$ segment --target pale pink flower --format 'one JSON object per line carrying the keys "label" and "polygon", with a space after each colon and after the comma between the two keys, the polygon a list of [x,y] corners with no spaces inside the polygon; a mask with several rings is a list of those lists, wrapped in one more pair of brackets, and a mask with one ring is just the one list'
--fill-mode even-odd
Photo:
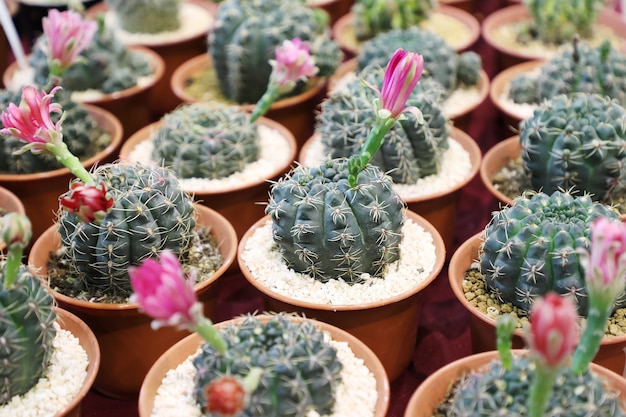
{"label": "pale pink flower", "polygon": [[104,183],[95,184],[95,183],[84,184],[78,181],[74,181],[70,186],[70,190],[65,195],[61,196],[60,201],[62,208],[71,213],[76,214],[80,221],[89,223],[94,222],[99,224],[113,206],[114,200],[108,192]]}
{"label": "pale pink flower", "polygon": [[310,48],[308,43],[304,42],[299,38],[295,38],[292,40],[285,40],[282,45],[276,48],[275,55],[275,60],[269,61],[273,68],[272,77],[275,83],[281,88],[285,86],[291,89],[294,83],[300,80],[309,78],[315,75],[319,70],[316,66],[313,58],[310,54]]}
{"label": "pale pink flower", "polygon": [[396,119],[401,116],[403,112],[418,110],[415,108],[406,108],[406,103],[423,72],[424,60],[420,54],[412,52],[407,52],[398,48],[392,57],[387,66],[380,95],[379,111],[381,110],[389,112],[389,117]]}

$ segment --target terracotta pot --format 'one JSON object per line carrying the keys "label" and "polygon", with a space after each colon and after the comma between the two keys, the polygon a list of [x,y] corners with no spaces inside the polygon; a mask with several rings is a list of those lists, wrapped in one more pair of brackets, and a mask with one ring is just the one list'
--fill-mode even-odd
{"label": "terracotta pot", "polygon": [[[315,110],[325,93],[326,85],[326,78],[316,78],[312,87],[299,95],[279,100],[273,103],[265,117],[274,120],[289,129],[295,138],[299,148],[313,132],[315,121]],[[185,90],[193,74],[211,68],[213,59],[206,53],[189,60],[176,69],[171,79],[171,87],[174,92],[183,102],[190,103],[197,102],[201,100],[188,94]],[[247,111],[252,111],[254,104],[248,104],[239,106]]]}
{"label": "terracotta pot", "polygon": [[[446,397],[448,391],[455,381],[472,371],[477,371],[481,368],[487,365],[492,361],[498,359],[499,355],[497,351],[491,351],[469,356],[457,360],[441,368],[431,375],[424,381],[420,385],[411,397],[405,411],[404,417],[432,417],[436,408]],[[624,399],[624,393],[626,393],[626,380],[622,378],[617,374],[601,366],[595,364],[591,364],[591,370],[599,376],[607,381],[608,387],[613,391],[620,393],[622,407],[626,409],[626,402]],[[514,350],[514,354],[522,354],[525,350]]]}
{"label": "terracotta pot", "polygon": [[[461,106],[456,106],[452,111],[448,111],[446,115],[453,122],[455,127],[467,132],[469,127],[473,111],[477,109],[482,104],[489,94],[490,88],[490,81],[486,72],[481,69],[480,78],[477,86],[479,94],[476,101],[471,101],[463,102]],[[344,82],[344,76],[349,80],[353,77],[358,67],[358,59],[355,57],[342,63],[328,81],[328,92],[330,93]],[[453,97],[449,99],[454,100]]]}
{"label": "terracotta pot", "polygon": [[348,13],[349,13],[355,1],[356,0],[310,0],[306,3],[311,7],[320,8],[326,11],[329,15],[330,20],[328,21],[331,27],[339,18]]}
{"label": "terracotta pot", "polygon": [[[136,398],[146,373],[159,356],[175,343],[190,333],[183,331],[179,331],[169,327],[154,331],[150,326],[151,318],[140,312],[138,304],[115,304],[95,303],[78,300],[55,291],[51,290],[59,306],[79,316],[94,332],[99,342],[102,355],[101,366],[94,384],[94,389],[110,397],[121,399],[132,399]],[[197,285],[196,290],[199,300],[203,302],[206,316],[214,320],[217,298],[215,282],[230,266],[234,261],[237,247],[237,238],[234,230],[224,217],[209,208],[197,205],[198,215],[198,224],[211,227],[213,235],[220,244],[220,253],[224,264],[209,279]],[[41,277],[47,277],[47,265],[49,254],[60,248],[60,237],[55,226],[51,226],[35,243],[28,258],[29,264]]]}
{"label": "terracotta pot", "polygon": [[[151,90],[159,80],[163,77],[165,66],[163,59],[156,53],[149,49],[141,46],[132,46],[131,49],[138,51],[147,57],[151,63],[154,69],[153,75],[148,82],[140,86],[135,86],[124,90],[109,94],[105,94],[98,98],[86,99],[81,103],[91,104],[102,108],[114,114],[122,124],[124,137],[126,138],[139,129],[152,121],[152,117],[149,106]],[[15,90],[17,87],[13,81],[14,75],[18,68],[17,63],[13,62],[3,74],[3,82],[8,89]]]}
{"label": "terracotta pot", "polygon": [[[505,7],[495,11],[486,17],[482,23],[482,37],[489,46],[495,50],[497,67],[499,72],[514,65],[527,61],[545,59],[551,54],[547,51],[543,52],[530,51],[507,45],[494,35],[495,30],[504,25],[529,21],[531,17],[525,4],[518,4]],[[597,21],[597,25],[607,27],[613,30],[619,38],[626,39],[626,23],[620,14],[611,9],[604,7]]]}
{"label": "terracotta pot", "polygon": [[405,370],[411,360],[417,335],[420,311],[422,305],[420,297],[422,291],[437,277],[443,266],[445,259],[445,248],[443,240],[435,228],[422,217],[408,210],[407,216],[432,235],[435,248],[436,260],[433,269],[428,277],[412,290],[384,300],[354,305],[342,305],[320,304],[294,299],[276,292],[258,281],[252,274],[242,257],[247,241],[257,228],[272,220],[267,216],[261,219],[241,238],[238,253],[238,260],[240,268],[246,279],[263,294],[266,302],[266,311],[274,311],[295,312],[336,326],[350,333],[365,343],[380,359],[391,381],[396,380]]}
{"label": "terracotta pot", "polygon": [[501,169],[513,160],[519,158],[521,153],[521,146],[519,136],[514,136],[499,142],[487,151],[482,160],[480,168],[480,177],[483,184],[494,197],[503,205],[513,205],[513,199],[500,191],[494,187],[494,178]]}
{"label": "terracotta pot", "polygon": [[[277,130],[289,149],[288,153],[283,163],[273,166],[273,170],[262,177],[256,178],[252,184],[248,185],[240,183],[225,191],[198,189],[188,189],[183,185],[184,190],[193,194],[196,201],[219,212],[232,224],[239,239],[260,218],[265,215],[265,204],[267,200],[271,182],[277,179],[288,171],[296,156],[297,145],[295,139],[289,130],[280,124],[268,118],[260,117],[256,123]],[[159,121],[149,125],[134,134],[122,147],[120,154],[121,160],[132,160],[131,155],[138,144],[150,139],[163,123]]]}
{"label": "terracotta pot", "polygon": [[[139,417],[151,417],[156,392],[160,386],[163,378],[168,371],[175,368],[187,359],[191,354],[195,353],[203,341],[195,332],[177,343],[160,357],[148,373],[142,386],[139,398]],[[360,340],[341,329],[329,324],[319,321],[315,321],[316,326],[320,329],[331,334],[332,340],[346,342],[357,357],[363,360],[364,365],[369,368],[376,380],[376,386],[378,398],[374,412],[374,417],[385,417],[389,406],[390,394],[389,383],[382,364],[373,352]],[[216,324],[218,328],[241,321],[240,317]],[[267,322],[271,316],[258,316],[262,322]],[[299,321],[310,320],[298,317],[292,318]]]}
{"label": "terracotta pot", "polygon": [[449,6],[458,8],[464,11],[469,13],[473,13],[474,11],[474,1],[476,0],[439,0],[440,3]]}
{"label": "terracotta pot", "polygon": [[[196,14],[207,18],[208,23],[207,27],[194,33],[184,33],[176,39],[170,38],[166,40],[160,40],[157,33],[153,41],[146,38],[147,34],[141,34],[133,38],[132,34],[125,32],[125,37],[121,37],[126,44],[143,46],[150,49],[159,55],[164,60],[164,73],[150,91],[149,106],[154,119],[172,110],[182,102],[174,93],[170,86],[170,80],[175,69],[191,58],[207,51],[207,36],[214,23],[214,15],[218,5],[209,0],[184,0],[181,6],[194,10]],[[106,2],[100,2],[88,9],[86,14],[94,19],[98,14],[104,13],[105,18],[111,14],[110,9]]]}
{"label": "terracotta pot", "polygon": [[[459,8],[446,5],[440,4],[434,12],[453,19],[457,21],[467,28],[468,34],[461,39],[450,39],[446,28],[441,28],[441,31],[437,31],[438,28],[431,29],[445,39],[452,45],[455,50],[460,51],[468,50],[476,43],[480,36],[480,24],[476,18],[471,14]],[[361,47],[361,42],[356,39],[353,26],[354,19],[354,15],[350,12],[341,17],[337,21],[332,27],[333,37],[341,48],[345,55],[345,59],[350,59],[357,55]]]}
{"label": "terracotta pot", "polygon": [[[482,232],[479,232],[463,243],[453,255],[450,261],[448,271],[449,281],[454,294],[464,308],[470,312],[470,326],[473,354],[496,349],[496,320],[482,313],[469,302],[464,295],[462,283],[466,273],[472,263],[478,259]],[[598,353],[592,361],[621,375],[625,372],[626,358],[624,351],[626,347],[626,336],[603,337]],[[517,328],[512,339],[514,348],[525,348],[522,330]]]}
{"label": "terracotta pot", "polygon": [[[68,191],[68,184],[74,177],[66,167],[50,171],[28,174],[0,174],[0,185],[8,189],[18,196],[26,208],[26,215],[31,219],[33,236],[31,241],[35,241],[44,231],[54,223],[59,206],[58,199],[60,195]],[[85,168],[89,169],[96,164],[100,164],[111,161],[116,158],[122,141],[123,131],[120,122],[112,113],[93,105],[83,104],[89,114],[97,123],[101,127],[111,134],[111,143],[101,152],[86,160],[82,164]]]}

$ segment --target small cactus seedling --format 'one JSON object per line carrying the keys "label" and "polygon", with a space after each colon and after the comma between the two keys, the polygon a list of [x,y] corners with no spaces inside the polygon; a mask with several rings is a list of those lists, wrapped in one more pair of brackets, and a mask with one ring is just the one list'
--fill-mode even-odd
{"label": "small cactus seedling", "polygon": [[181,5],[181,0],[136,0],[132,1],[120,0],[106,0],[106,3],[115,14],[120,23],[121,28],[128,32],[135,33],[148,33],[152,34],[178,30],[181,25],[179,18],[179,13]]}
{"label": "small cactus seedling", "polygon": [[[417,25],[430,17],[432,11],[438,6],[438,0],[356,0],[350,11],[354,16],[354,28],[357,39],[362,40],[368,39],[373,37],[380,33],[395,29],[405,29]],[[395,50],[394,46],[389,50]]]}

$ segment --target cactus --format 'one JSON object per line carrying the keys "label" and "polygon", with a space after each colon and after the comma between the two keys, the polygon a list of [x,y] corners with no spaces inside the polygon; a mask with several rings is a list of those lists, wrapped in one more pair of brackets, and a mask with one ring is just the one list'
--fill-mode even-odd
{"label": "cactus", "polygon": [[196,371],[196,387],[194,395],[201,408],[206,409],[206,397],[204,389],[213,379],[226,375],[242,377],[248,374],[253,367],[262,369],[261,378],[257,387],[248,397],[247,405],[242,415],[248,417],[272,416],[289,417],[305,416],[314,409],[319,415],[330,415],[334,405],[334,390],[341,380],[342,363],[338,360],[336,349],[327,342],[323,332],[319,331],[311,321],[294,322],[283,314],[274,315],[265,325],[253,316],[247,316],[240,323],[227,326],[220,330],[227,345],[224,355],[218,353],[211,345],[204,343],[200,353],[193,361]]}
{"label": "cactus", "polygon": [[[542,193],[517,198],[512,206],[493,213],[492,217],[483,234],[483,242],[480,253],[480,270],[485,275],[487,288],[503,302],[508,302],[527,312],[534,299],[550,291],[572,295],[577,303],[579,314],[585,316],[588,311],[584,269],[579,260],[578,249],[589,249],[590,237],[590,227],[593,220],[601,216],[618,221],[618,214],[608,206],[595,202],[588,196],[574,196],[565,192],[556,191],[550,195]],[[623,296],[613,307],[618,308],[626,306],[626,300]]]}
{"label": "cactus", "polygon": [[169,249],[179,256],[188,249],[192,241],[195,224],[195,213],[192,197],[182,190],[177,179],[172,172],[166,169],[132,164],[114,163],[100,166],[90,173],[96,183],[103,181],[115,204],[99,224],[82,222],[76,214],[63,210],[58,220],[58,228],[71,271],[79,277],[79,284],[87,288],[94,288],[103,293],[124,296],[129,296],[132,290],[129,280],[128,266],[140,264],[143,259],[155,256],[163,249]]}
{"label": "cactus", "polygon": [[182,23],[179,20],[179,15],[181,0],[135,0],[131,1],[121,0],[106,0],[107,5],[114,12],[120,23],[121,28],[128,32],[135,33],[150,33],[152,34],[178,30]]}
{"label": "cactus", "polygon": [[[450,123],[443,113],[439,105],[444,92],[440,84],[432,79],[426,79],[418,83],[406,104],[419,108],[423,115],[425,122],[420,125],[414,115],[408,114],[406,119],[397,121],[387,134],[380,149],[374,156],[371,162],[389,175],[395,183],[406,184],[416,183],[419,178],[438,173],[443,155],[448,146]],[[364,88],[359,79],[355,79],[344,88],[333,93],[322,103],[316,130],[320,133],[328,158],[337,158],[346,157],[358,153],[369,134],[376,116],[375,110],[371,105],[376,93],[372,89]],[[384,74],[383,68],[370,68],[362,72],[365,81],[372,85],[381,85]]]}
{"label": "cactus", "polygon": [[608,41],[594,47],[584,42],[575,41],[570,45],[562,48],[558,54],[540,66],[538,76],[522,73],[512,78],[508,96],[516,103],[540,103],[561,94],[568,94],[579,92],[600,94],[618,100],[622,106],[626,105],[626,57]]}
{"label": "cactus", "polygon": [[153,139],[154,149],[151,159],[173,170],[178,178],[224,178],[234,173],[242,171],[245,165],[258,159],[260,152],[259,138],[256,126],[249,122],[248,114],[237,107],[214,107],[204,102],[181,106],[162,118],[162,123]]}
{"label": "cactus", "polygon": [[533,189],[549,193],[559,189],[571,189],[590,194],[594,200],[605,202],[614,194],[624,189],[626,181],[626,110],[615,101],[595,94],[577,93],[568,96],[562,95],[555,97],[538,108],[531,117],[520,123],[520,137],[522,161],[525,171],[530,174]]}
{"label": "cactus", "polygon": [[[438,0],[356,0],[351,9],[354,19],[355,34],[358,40],[363,40],[371,38],[381,33],[394,29],[404,29],[415,26],[430,17],[432,11],[438,6]],[[395,50],[394,47],[389,50]]]}
{"label": "cactus", "polygon": [[357,56],[357,72],[361,72],[366,67],[370,65],[376,65],[384,68],[395,50],[399,48],[420,53],[424,58],[424,72],[421,79],[433,78],[441,84],[445,90],[444,100],[456,89],[462,86],[474,86],[478,84],[482,67],[482,61],[479,55],[472,51],[458,53],[437,34],[414,27],[394,30],[382,33],[363,43],[360,51]]}
{"label": "cactus", "polygon": [[[276,46],[281,45],[283,41],[298,38],[310,44],[310,51],[319,70],[318,75],[323,77],[332,74],[341,62],[342,54],[337,44],[331,39],[328,18],[321,9],[312,9],[306,6],[303,0],[227,0],[220,4],[216,17],[216,23],[208,38],[209,50],[223,96],[229,100],[238,104],[247,104],[256,103],[267,89],[271,68],[269,60],[274,59]],[[302,92],[305,86],[303,82],[288,95],[296,95]]]}

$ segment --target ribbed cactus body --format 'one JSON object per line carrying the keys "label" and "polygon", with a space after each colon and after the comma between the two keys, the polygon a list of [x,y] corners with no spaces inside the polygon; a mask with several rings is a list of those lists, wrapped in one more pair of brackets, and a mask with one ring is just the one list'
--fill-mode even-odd
{"label": "ribbed cactus body", "polygon": [[[334,390],[341,381],[341,363],[337,358],[337,351],[325,340],[324,335],[312,322],[291,322],[287,316],[278,315],[273,317],[265,324],[253,316],[248,316],[239,324],[232,324],[220,330],[227,344],[226,354],[222,355],[216,352],[210,345],[204,344],[200,355],[193,360],[196,371],[196,387],[194,395],[201,407],[206,407],[204,389],[213,379],[225,375],[244,377],[252,367],[262,368],[261,379],[256,389],[249,394],[247,406],[240,416],[245,417],[299,417],[308,415],[309,411],[314,410],[321,415],[331,415],[334,405]],[[208,416],[218,417],[210,413],[204,414]]]}
{"label": "ribbed cactus body", "polygon": [[[440,84],[431,79],[424,79],[417,84],[406,104],[420,109],[424,117],[424,123],[420,124],[414,114],[407,112],[405,120],[397,121],[386,135],[381,147],[370,162],[389,175],[395,183],[406,184],[413,184],[419,179],[439,172],[443,155],[448,148],[448,139],[451,126],[441,109],[439,97],[443,96],[444,92]],[[376,116],[374,107],[372,103],[378,94],[372,89],[364,86],[359,79],[355,79],[322,102],[321,111],[318,116],[316,131],[320,133],[328,158],[347,158],[359,152],[371,130]],[[366,81],[372,85],[381,85],[384,75],[382,67],[362,72]]]}
{"label": "ribbed cactus body", "polygon": [[395,29],[405,29],[414,26],[429,18],[433,10],[438,6],[438,0],[356,0],[350,11],[354,16],[354,28],[357,39],[362,40],[371,38],[380,33]]}
{"label": "ribbed cactus body", "polygon": [[178,180],[170,170],[133,164],[114,163],[101,166],[91,173],[96,182],[103,181],[114,200],[114,206],[99,224],[81,222],[76,215],[63,211],[58,221],[58,227],[63,245],[70,259],[71,269],[79,275],[85,287],[99,289],[108,294],[129,295],[132,290],[129,280],[128,266],[139,265],[143,259],[156,256],[165,248],[180,255],[192,241],[195,222],[193,200],[180,186]]}
{"label": "ribbed cactus body", "polygon": [[256,125],[249,122],[249,115],[238,107],[214,107],[204,102],[187,105],[182,105],[161,119],[162,123],[152,140],[154,147],[152,159],[173,170],[178,178],[224,178],[234,173],[242,171],[246,165],[257,160],[260,153],[260,143]]}
{"label": "ribbed cactus body", "polygon": [[[480,255],[480,270],[485,274],[487,288],[500,299],[528,312],[534,300],[550,291],[554,291],[560,294],[571,294],[577,303],[579,315],[587,315],[587,300],[584,269],[580,262],[578,251],[582,249],[589,250],[591,222],[600,216],[619,221],[618,214],[606,205],[594,202],[587,196],[574,196],[560,191],[549,195],[542,193],[516,199],[514,205],[493,213],[492,217],[483,234],[484,241]],[[626,300],[622,296],[614,308],[620,308],[626,306]]]}
{"label": "ribbed cactus body", "polygon": [[399,248],[403,218],[403,203],[392,189],[391,179],[371,163],[358,175],[358,185],[352,189],[347,183],[347,160],[333,160],[313,168],[297,167],[272,186],[266,212],[272,216],[274,239],[286,263],[297,272],[305,273],[323,282],[333,279],[342,279],[348,282],[358,281],[362,273],[368,273],[373,276],[381,276],[385,266],[399,258]]}
{"label": "ribbed cactus body", "polygon": [[114,11],[122,29],[132,33],[159,33],[178,30],[181,24],[179,20],[179,13],[181,0],[105,0],[110,9]]}
{"label": "ribbed cactus body", "polygon": [[6,404],[13,396],[23,394],[32,388],[43,374],[53,349],[52,343],[56,334],[53,324],[56,319],[56,313],[53,307],[53,297],[41,283],[39,279],[31,274],[25,266],[20,267],[18,278],[10,288],[2,289],[2,283],[4,279],[4,263],[0,263],[0,404]]}
{"label": "ribbed cactus body", "polygon": [[546,102],[535,111],[533,116],[520,123],[520,138],[522,160],[525,170],[531,174],[532,189],[550,193],[559,189],[590,193],[593,200],[606,201],[613,195],[623,189],[626,184],[626,110],[615,101],[596,94],[577,93],[568,96],[560,95]]}
{"label": "ribbed cactus body", "polygon": [[[297,38],[310,43],[310,51],[319,69],[318,76],[327,76],[332,74],[341,61],[342,57],[339,47],[331,38],[328,20],[320,18],[322,10],[307,7],[303,0],[225,0],[217,11],[215,28],[209,33],[209,50],[222,93],[227,99],[240,104],[249,104],[256,103],[266,90],[271,72],[270,60],[275,58],[275,49],[285,41]],[[289,94],[293,95],[302,91],[302,84]]]}

